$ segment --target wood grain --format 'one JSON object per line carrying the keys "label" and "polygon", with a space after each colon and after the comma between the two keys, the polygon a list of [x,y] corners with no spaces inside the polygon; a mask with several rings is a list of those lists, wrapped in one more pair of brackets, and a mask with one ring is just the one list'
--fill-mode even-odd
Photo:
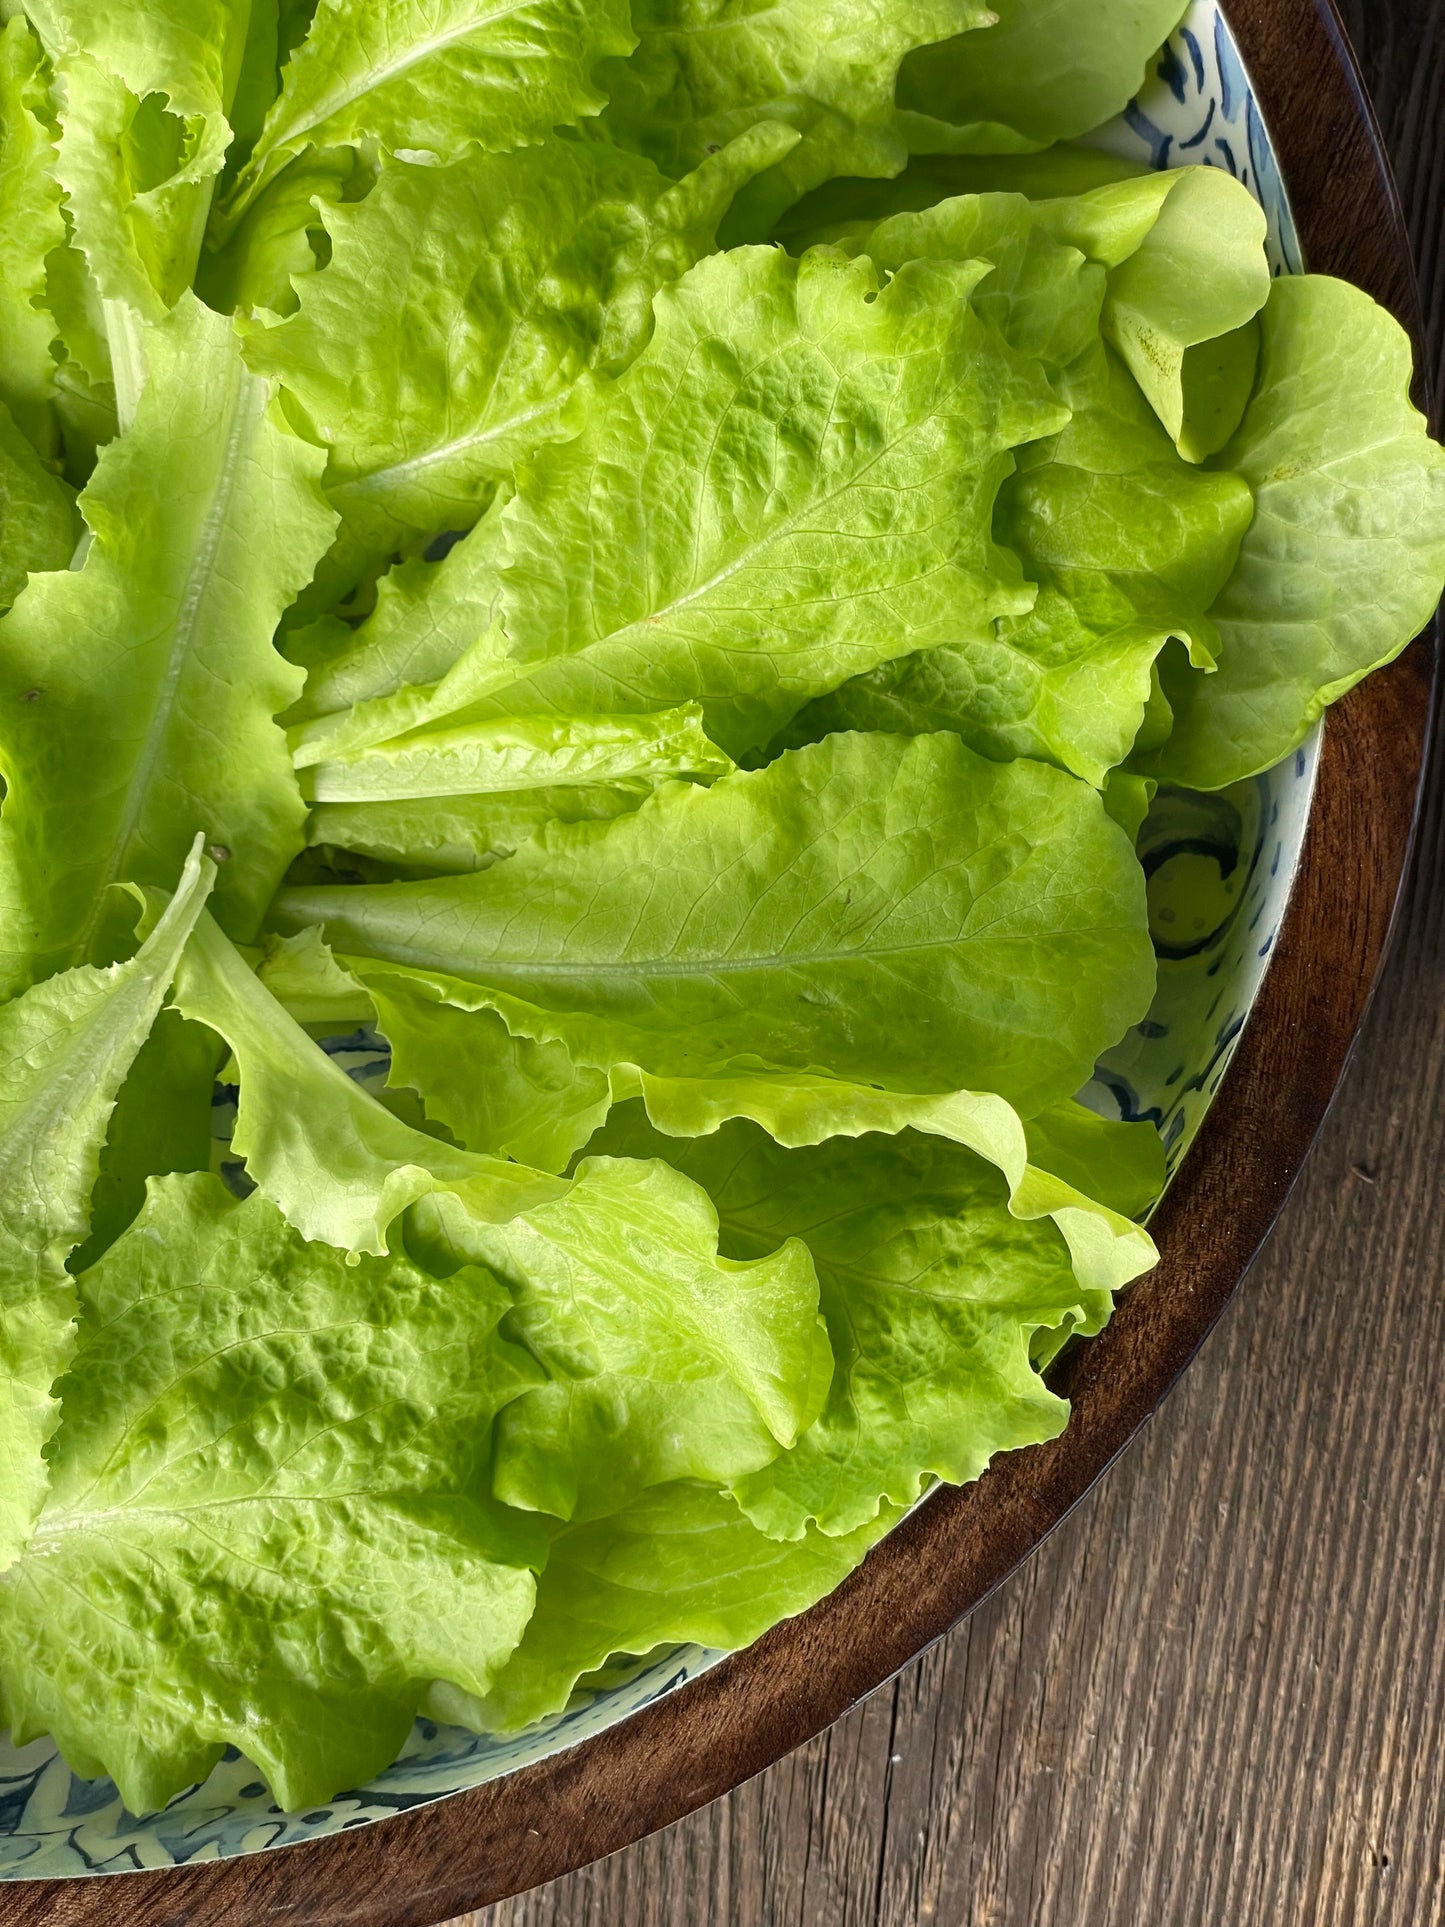
{"label": "wood grain", "polygon": [[[1181,1389],[1099,1490],[990,1604],[846,1720],[747,1786],[664,1834],[538,1892],[467,1917],[474,1927],[1113,1927],[1435,1927],[1445,1919],[1445,1239],[1439,1160],[1445,1137],[1445,800],[1434,785],[1401,946],[1364,1038],[1350,1082],[1271,1248]],[[1445,0],[1346,0],[1342,7],[1397,167],[1424,288],[1435,393],[1445,393]]]}

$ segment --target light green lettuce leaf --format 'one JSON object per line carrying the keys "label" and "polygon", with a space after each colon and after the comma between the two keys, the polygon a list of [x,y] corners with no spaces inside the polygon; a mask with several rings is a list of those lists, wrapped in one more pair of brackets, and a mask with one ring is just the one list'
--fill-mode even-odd
{"label": "light green lettuce leaf", "polygon": [[1029,1162],[1103,1207],[1128,1219],[1143,1219],[1163,1194],[1167,1175],[1164,1150],[1156,1128],[1148,1123],[1122,1123],[1102,1117],[1078,1102],[1066,1101],[1029,1120],[1026,1129]]}
{"label": "light green lettuce leaf", "polygon": [[595,388],[578,439],[544,449],[518,473],[518,491],[488,530],[498,549],[496,613],[512,662],[488,667],[499,693],[478,699],[476,714],[605,713],[703,703],[710,735],[732,754],[763,743],[801,703],[884,659],[989,631],[995,615],[1028,608],[1034,596],[989,534],[994,501],[1017,447],[1057,430],[1065,417],[1040,368],[1012,351],[973,311],[969,299],[985,268],[915,262],[882,286],[873,264],[819,251],[796,263],[778,249],[748,249],[710,258],[658,296],[653,342],[619,380]]}
{"label": "light green lettuce leaf", "polygon": [[1155,979],[1140,874],[1128,841],[1086,786],[1033,762],[999,766],[976,756],[952,736],[841,735],[705,790],[675,783],[612,824],[556,826],[504,863],[477,875],[377,886],[285,889],[277,899],[277,927],[291,932],[319,923],[335,950],[465,981],[522,1033],[584,1042],[573,1053],[582,1062],[635,1064],[660,1077],[709,1078],[734,1070],[816,1071],[905,1092],[994,1091],[1027,1115],[1073,1093],[1090,1076],[1095,1057],[1147,1009]]}
{"label": "light green lettuce leaf", "polygon": [[[990,259],[996,268],[974,302],[1019,347],[1066,367],[1061,347],[1076,340],[1082,287],[1102,295],[1102,327],[1186,460],[1197,463],[1220,449],[1239,425],[1253,385],[1258,355],[1256,318],[1270,292],[1265,215],[1249,191],[1220,168],[1198,166],[1122,180],[1075,196],[1037,200],[987,193],[965,194],[922,209],[891,214],[871,228],[832,228],[823,238],[841,239],[891,269],[913,259]],[[1079,253],[1093,266],[1093,276],[1076,260]],[[1063,263],[1074,261],[1072,282]]]}
{"label": "light green lettuce leaf", "polygon": [[406,876],[468,874],[510,857],[553,822],[606,821],[637,808],[651,791],[649,787],[583,786],[393,803],[321,804],[314,807],[308,820],[307,836],[310,846],[348,851],[383,862]]}
{"label": "light green lettuce leaf", "polygon": [[857,232],[897,214],[924,211],[947,199],[976,194],[1020,194],[1034,201],[1082,195],[1098,187],[1150,174],[1148,167],[1089,147],[1062,144],[1034,154],[1004,156],[918,155],[893,179],[840,178],[824,184],[796,204],[777,223],[771,236],[797,254],[840,231]]}
{"label": "light green lettuce leaf", "polygon": [[916,213],[902,212],[868,226],[833,229],[829,241],[848,252],[865,254],[878,266],[894,274],[911,261],[988,262],[990,271],[972,295],[973,309],[1019,353],[1060,373],[1079,361],[1097,341],[1107,289],[1107,271],[1070,242],[1055,239],[1028,198],[1013,193],[960,195]]}
{"label": "light green lettuce leaf", "polygon": [[458,726],[439,725],[418,730],[394,742],[305,768],[302,790],[313,802],[366,803],[531,791],[552,786],[605,784],[634,781],[648,786],[677,776],[712,777],[724,774],[734,766],[706,737],[699,705],[643,716],[602,716],[566,720],[542,716],[509,718]]}
{"label": "light green lettuce leaf", "polygon": [[724,1484],[768,1463],[803,1434],[822,1410],[832,1371],[832,1354],[818,1310],[818,1281],[804,1245],[793,1239],[740,1263],[717,1256],[718,1218],[704,1191],[661,1160],[587,1159],[564,1195],[495,1227],[469,1209],[465,1193],[438,1191],[417,1208],[408,1244],[433,1269],[463,1259],[488,1264],[508,1286],[515,1304],[505,1326],[542,1365],[548,1381],[524,1392],[499,1421],[493,1459],[493,1494],[508,1504],[565,1518],[603,1517],[644,1489],[685,1477]]}
{"label": "light green lettuce leaf", "polygon": [[1176,720],[1167,745],[1139,761],[1141,772],[1198,789],[1219,789],[1276,764],[1303,740],[1325,709],[1377,667],[1394,658],[1425,627],[1445,585],[1445,456],[1410,400],[1413,355],[1400,325],[1365,294],[1324,276],[1277,281],[1262,318],[1263,348],[1258,386],[1241,429],[1214,464],[1245,478],[1258,504],[1234,573],[1210,612],[1221,639],[1217,670],[1208,676],[1166,658],[1162,685]]}
{"label": "light green lettuce leaf", "polygon": [[817,1282],[802,1246],[786,1246],[763,1262],[740,1265],[718,1259],[716,1218],[703,1193],[665,1165],[592,1158],[569,1183],[495,1158],[475,1156],[423,1135],[386,1111],[309,1039],[207,918],[199,925],[180,968],[175,1007],[219,1032],[233,1049],[241,1096],[233,1146],[250,1176],[304,1234],[352,1250],[384,1251],[394,1219],[413,1205],[407,1244],[435,1269],[464,1261],[487,1265],[508,1284],[517,1306],[508,1328],[524,1338],[550,1380],[527,1398],[497,1444],[496,1490],[514,1504],[561,1513],[620,1503],[640,1486],[683,1475],[723,1479],[762,1463],[796,1438],[820,1408],[832,1363],[817,1312]]}
{"label": "light green lettuce leaf", "polygon": [[[333,697],[339,683],[391,682],[406,664],[431,665],[453,641],[471,634],[456,662],[433,683],[408,683],[315,716],[305,698],[288,713],[293,758],[298,770],[352,757],[438,726],[468,727],[535,713],[489,701],[495,688],[509,686],[517,673],[504,630],[494,621],[477,631],[489,614],[481,598],[497,589],[495,562],[498,510],[497,504],[456,553],[466,550],[478,599],[452,600],[453,591],[466,586],[463,570],[433,584],[416,579],[429,606],[406,610],[396,602],[379,606],[346,646],[328,622],[311,625],[298,638],[303,652],[325,651],[307,675],[307,688]],[[372,622],[385,614],[388,620],[373,633]],[[489,703],[489,708],[473,713],[477,703]],[[576,720],[553,711],[559,722]],[[399,570],[406,576],[411,558]]]}
{"label": "light green lettuce leaf", "polygon": [[646,153],[668,173],[680,174],[759,119],[778,121],[802,134],[801,144],[742,195],[725,242],[762,239],[778,215],[803,194],[836,174],[892,175],[906,163],[907,149],[895,126],[893,95],[900,64],[911,49],[984,26],[992,15],[974,0],[909,0],[885,8],[872,0],[784,0],[770,7],[735,7],[722,0],[644,0],[633,9],[639,45],[627,60],[610,62],[601,75],[610,100],[597,125],[616,144]]}
{"label": "light green lettuce leaf", "polygon": [[82,1314],[44,1510],[22,1558],[0,1582],[0,1674],[5,1714],[18,1739],[48,1730],[81,1775],[110,1774],[132,1812],[146,1813],[207,1774],[229,1744],[245,1750],[284,1808],[304,1807],[369,1778],[396,1756],[429,1679],[484,1694],[522,1636],[546,1542],[527,1520],[503,1513],[485,1498],[487,1432],[493,1414],[536,1376],[528,1360],[496,1333],[508,1296],[486,1272],[472,1268],[440,1282],[401,1257],[348,1264],[337,1250],[304,1243],[261,1196],[238,1202],[210,1175],[155,1180],[142,1218],[79,1283]]}
{"label": "light green lettuce leaf", "polygon": [[57,328],[46,308],[46,255],[66,241],[60,190],[56,177],[52,109],[38,45],[24,17],[15,17],[0,32],[0,400],[42,455],[53,455],[57,440],[51,405],[55,389],[56,364],[50,350]]}
{"label": "light green lettuce leaf", "polygon": [[[967,304],[986,267],[918,264],[880,291],[872,263],[816,254],[797,264],[771,249],[710,259],[658,298],[658,334],[627,375],[597,391],[579,440],[543,451],[518,474],[518,495],[492,512],[444,566],[455,573],[435,586],[447,636],[478,638],[438,683],[404,688],[300,726],[292,737],[300,764],[382,741],[436,719],[664,708],[700,699],[712,737],[735,753],[761,742],[809,696],[908,648],[991,634],[992,615],[1032,605],[1016,564],[987,531],[998,488],[1013,464],[1008,450],[1056,429],[1066,419],[1043,370],[1010,348]],[[337,659],[342,675],[398,661],[400,632]],[[441,659],[429,636],[418,654],[428,667]]]}
{"label": "light green lettuce leaf", "polygon": [[987,32],[918,49],[903,60],[897,91],[900,120],[914,152],[945,151],[962,134],[965,152],[1009,152],[1073,139],[1096,128],[1123,110],[1144,82],[1151,56],[1164,44],[1186,10],[1181,0],[1107,0],[1107,4],[1079,4],[1079,0],[990,0],[997,22]]}
{"label": "light green lettuce leaf", "polygon": [[45,260],[45,300],[56,330],[55,408],[60,424],[68,478],[78,484],[90,479],[98,450],[117,435],[118,410],[104,304],[85,257],[68,235],[63,244],[52,248]]}
{"label": "light green lettuce leaf", "polygon": [[[246,42],[249,7],[230,0],[168,0],[156,7],[134,0],[99,5],[96,0],[40,0],[31,15],[55,67],[61,129],[58,168],[77,239],[105,299],[155,321],[173,306],[194,275],[211,198],[232,132],[226,116],[239,78]],[[122,388],[122,415],[127,415],[124,336],[134,326],[121,312],[108,317]]]}
{"label": "light green lettuce leaf", "polygon": [[339,964],[311,930],[289,939],[275,939],[260,975],[298,1020],[332,1026],[347,1020],[376,1025],[390,1044],[389,1086],[423,1095],[426,1115],[470,1149],[496,1154],[548,1172],[562,1173],[603,1123],[612,1105],[616,1068],[579,1061],[568,1041],[546,1034],[545,1021],[534,1026],[543,1035],[514,1034],[501,1015],[451,980],[354,959]]}
{"label": "light green lettuce leaf", "polygon": [[505,997],[497,1009],[478,991],[455,979],[357,957],[335,958],[314,929],[271,942],[260,975],[298,1020],[335,1029],[357,1023],[375,1024],[391,1045],[390,1085],[422,1095],[428,1113],[468,1146],[560,1172],[603,1124],[612,1106],[640,1096],[651,1127],[673,1139],[709,1136],[734,1119],[751,1120],[785,1148],[813,1147],[830,1139],[912,1131],[947,1138],[994,1165],[1006,1178],[1009,1210],[1021,1221],[1052,1217],[1071,1250],[1080,1280],[1089,1289],[1111,1296],[1157,1261],[1152,1241],[1132,1221],[1157,1200],[1166,1182],[1163,1151],[1153,1126],[1108,1124],[1073,1102],[1058,1103],[1025,1124],[1004,1100],[990,1093],[902,1094],[816,1075],[741,1068],[695,1078],[661,1076],[605,1054],[605,1041],[584,1023],[557,1019]]}
{"label": "light green lettuce leaf", "polygon": [[[44,464],[5,406],[0,400],[0,615],[10,608],[25,586],[28,576],[66,568],[74,552],[79,531],[74,491]],[[0,631],[0,652],[5,644]]]}
{"label": "light green lettuce leaf", "polygon": [[26,0],[25,10],[53,61],[83,51],[123,82],[134,96],[165,95],[175,115],[203,119],[224,115],[227,102],[235,89],[244,51],[249,8],[232,0]]}
{"label": "light green lettuce leaf", "polygon": [[238,1069],[242,1093],[231,1146],[250,1178],[303,1236],[354,1253],[385,1255],[396,1218],[439,1183],[490,1179],[503,1216],[537,1198],[548,1201],[560,1191],[557,1183],[521,1169],[478,1159],[415,1130],[377,1103],[317,1046],[265,988],[209,916],[199,923],[178,970],[172,1001],[177,1012],[223,1037]]}
{"label": "light green lettuce leaf", "polygon": [[175,896],[149,939],[131,961],[102,970],[83,967],[61,974],[0,1006],[0,1474],[0,1570],[15,1559],[42,1502],[48,1475],[41,1451],[58,1423],[59,1406],[51,1391],[71,1352],[75,1293],[65,1262],[88,1233],[91,1194],[116,1097],[158,1014],[181,952],[214,879],[214,867],[193,850]]}
{"label": "light green lettuce leaf", "polygon": [[330,246],[319,209],[353,198],[371,182],[371,172],[350,148],[307,149],[279,175],[249,209],[222,247],[203,249],[196,274],[197,293],[218,311],[252,313],[261,309],[281,317],[295,312],[298,302],[296,280],[315,273]]}
{"label": "light green lettuce leaf", "polygon": [[335,525],[317,487],[321,455],[281,429],[269,405],[269,386],[246,371],[231,324],[187,296],[164,324],[147,330],[150,377],[132,428],[106,449],[80,505],[94,537],[80,569],[33,578],[0,629],[0,682],[5,720],[0,755],[8,790],[0,832],[1,978],[8,989],[89,957],[102,932],[108,885],[125,881],[171,886],[198,829],[223,857],[215,904],[228,927],[248,938],[303,835],[304,807],[274,715],[295,698],[301,678],[271,647],[279,614],[308,578]]}
{"label": "light green lettuce leaf", "polygon": [[564,1527],[553,1536],[546,1568],[538,1581],[537,1606],[520,1646],[485,1697],[469,1697],[442,1683],[429,1692],[426,1708],[437,1719],[482,1731],[510,1733],[563,1710],[575,1689],[619,1654],[645,1654],[657,1648],[688,1642],[731,1651],[746,1646],[779,1621],[804,1611],[836,1588],[900,1516],[894,1508],[847,1537],[831,1539],[812,1531],[798,1544],[778,1544],[751,1525],[727,1496],[694,1484],[680,1484],[646,1494],[609,1519]]}
{"label": "light green lettuce leaf", "polygon": [[691,1083],[639,1075],[615,1081],[614,1098],[641,1095],[649,1123],[668,1138],[708,1138],[735,1120],[748,1120],[784,1149],[814,1148],[831,1140],[890,1137],[906,1132],[948,1139],[996,1168],[1005,1182],[1004,1198],[1011,1216],[1022,1223],[1052,1219],[1070,1252],[1081,1289],[1108,1298],[1158,1262],[1152,1239],[1119,1210],[1097,1200],[1106,1193],[1141,1210],[1159,1197],[1165,1182],[1164,1154],[1153,1126],[1106,1123],[1071,1103],[1056,1105],[1025,1124],[1001,1098],[965,1091],[915,1098],[818,1078],[753,1075]]}
{"label": "light green lettuce leaf", "polygon": [[1075,412],[1064,434],[1029,451],[1000,494],[994,534],[1017,554],[1040,593],[1029,613],[1000,619],[986,642],[938,649],[885,666],[805,708],[782,739],[805,742],[833,729],[955,730],[977,750],[999,757],[1029,755],[1055,763],[1097,786],[1130,754],[1143,726],[1160,657],[1170,640],[1182,641],[1201,668],[1213,661],[1220,647],[1217,626],[1206,613],[1232,572],[1254,509],[1249,483],[1235,472],[1200,469],[1182,460],[1121,362],[1097,344],[1061,385]]}
{"label": "light green lettuce leaf", "polygon": [[622,0],[406,0],[320,0],[306,37],[287,62],[280,94],[217,225],[219,239],[264,187],[305,147],[356,145],[373,138],[388,152],[443,166],[475,146],[496,153],[541,141],[553,129],[597,112],[605,102],[594,75],[599,60],[626,54],[636,42]]}
{"label": "light green lettuce leaf", "polygon": [[[306,688],[286,720],[297,725],[296,744],[315,741],[324,755],[383,742],[448,709],[430,700],[437,687],[469,654],[483,651],[504,662],[505,642],[493,625],[498,555],[495,525],[506,497],[505,486],[476,527],[434,561],[415,555],[397,563],[378,579],[374,608],[356,627],[328,616],[286,636],[287,653],[307,669]],[[311,731],[300,726],[322,716],[332,719]]]}
{"label": "light green lettuce leaf", "polygon": [[1068,1405],[1047,1389],[1030,1357],[1034,1333],[1097,1332],[1113,1308],[1108,1287],[1075,1274],[1068,1245],[1048,1219],[1021,1222],[1010,1210],[1007,1181],[991,1164],[956,1145],[915,1133],[836,1140],[809,1150],[786,1150],[755,1125],[736,1123],[686,1145],[661,1137],[630,1107],[618,1113],[597,1145],[627,1156],[663,1155],[705,1188],[719,1211],[722,1247],[740,1259],[787,1236],[801,1237],[813,1254],[836,1364],[828,1401],[820,1417],[789,1452],[735,1484],[734,1495],[751,1521],[771,1537],[798,1541],[813,1522],[829,1534],[848,1533],[876,1517],[881,1506],[912,1504],[935,1478],[962,1485],[979,1477],[995,1454],[1056,1437],[1067,1421]]}
{"label": "light green lettuce leaf", "polygon": [[109,344],[124,420],[130,416],[142,379],[135,318],[156,323],[174,305],[195,274],[211,189],[222,158],[219,149],[194,149],[195,128],[167,108],[163,94],[134,95],[117,75],[86,53],[74,53],[59,63],[56,78],[61,133],[57,169],[65,193],[75,240],[104,299]]}
{"label": "light green lettuce leaf", "polygon": [[[1158,782],[1137,776],[1128,770],[1121,768],[1110,772],[1101,793],[1107,811],[1136,845],[1159,788]],[[1146,710],[1146,720],[1140,736],[1140,743],[1149,729],[1150,708],[1158,706],[1157,677],[1155,691],[1151,693],[1151,705]]]}
{"label": "light green lettuce leaf", "polygon": [[233,137],[227,157],[227,171],[236,169],[251,150],[279,90],[282,53],[280,7],[277,0],[248,0],[246,31],[231,97],[228,117]]}
{"label": "light green lettuce leaf", "polygon": [[137,1215],[144,1203],[147,1180],[153,1176],[210,1170],[212,1162],[215,1082],[225,1052],[215,1034],[167,1009],[160,1012],[123,1085],[111,1118],[92,1196],[90,1235],[71,1263],[76,1272],[95,1262]]}
{"label": "light green lettuce leaf", "polygon": [[1267,227],[1264,212],[1247,189],[1219,167],[1191,167],[1095,190],[1079,198],[1042,204],[1037,217],[1053,235],[1111,269],[1103,320],[1105,337],[1121,356],[1185,459],[1199,462],[1221,449],[1238,427],[1253,388],[1260,347],[1255,319],[1269,297],[1271,277],[1264,246]]}
{"label": "light green lettuce leaf", "polygon": [[388,164],[373,192],[357,205],[322,208],[333,251],[327,269],[299,283],[299,311],[281,324],[252,329],[246,350],[254,368],[280,378],[330,452],[328,486],[342,514],[361,531],[433,533],[470,527],[515,461],[569,430],[568,399],[584,370],[617,374],[649,339],[652,295],[713,248],[715,230],[739,186],[797,139],[783,128],[750,128],[682,181],[673,184],[646,160],[602,144],[556,138],[509,155],[472,154],[448,168]]}

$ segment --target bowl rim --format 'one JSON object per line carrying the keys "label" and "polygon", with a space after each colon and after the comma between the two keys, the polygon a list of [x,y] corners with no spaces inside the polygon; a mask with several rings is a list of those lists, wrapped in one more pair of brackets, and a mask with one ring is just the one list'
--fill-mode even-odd
{"label": "bowl rim", "polygon": [[[1339,1088],[1390,948],[1414,844],[1434,722],[1439,617],[1395,665],[1369,679],[1331,713],[1301,865],[1276,952],[1230,1070],[1183,1168],[1151,1224],[1162,1254],[1159,1269],[1129,1291],[1105,1332],[1070,1356],[1052,1380],[1073,1402],[1073,1420],[1058,1441],[1001,1458],[973,1487],[940,1490],[883,1541],[837,1592],[698,1678],[594,1738],[485,1785],[310,1843],[213,1862],[94,1878],[8,1881],[2,1900],[11,1927],[165,1927],[182,1920],[248,1927],[257,1919],[327,1927],[425,1927],[543,1884],[639,1840],[725,1794],[827,1727],[934,1644],[1016,1570],[1075,1507],[1176,1385],[1265,1244]],[[1339,274],[1367,290],[1408,327],[1423,369],[1421,308],[1406,227],[1378,127],[1334,0],[1219,0],[1260,97],[1311,271]]]}

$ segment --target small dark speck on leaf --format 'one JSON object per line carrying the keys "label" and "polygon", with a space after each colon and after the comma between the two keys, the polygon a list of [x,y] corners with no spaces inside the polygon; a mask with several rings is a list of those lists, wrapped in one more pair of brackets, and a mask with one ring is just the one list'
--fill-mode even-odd
{"label": "small dark speck on leaf", "polygon": [[718,154],[721,150],[721,143],[717,142],[708,142],[705,147],[705,152],[710,155]]}
{"label": "small dark speck on leaf", "polygon": [[1372,1186],[1377,1183],[1377,1175],[1362,1164],[1356,1163],[1351,1166],[1352,1175],[1361,1181]]}
{"label": "small dark speck on leaf", "polygon": [[23,693],[20,700],[27,703],[32,703],[41,699],[42,692],[39,688],[33,688]]}
{"label": "small dark speck on leaf", "polygon": [[217,843],[207,845],[207,852],[210,858],[217,864],[222,864],[230,860],[231,852],[227,846]]}

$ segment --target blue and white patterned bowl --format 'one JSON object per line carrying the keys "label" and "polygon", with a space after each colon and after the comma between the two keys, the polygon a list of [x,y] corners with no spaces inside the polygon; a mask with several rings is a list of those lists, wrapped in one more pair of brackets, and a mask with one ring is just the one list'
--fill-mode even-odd
{"label": "blue and white patterned bowl", "polygon": [[[1287,906],[1310,812],[1318,763],[1318,738],[1277,770],[1219,796],[1161,795],[1140,844],[1150,879],[1151,922],[1161,961],[1160,990],[1149,1019],[1101,1062],[1084,1100],[1106,1115],[1151,1119],[1163,1132],[1173,1172],[1187,1151],[1228,1066],[1259,989]],[[519,1737],[498,1741],[419,1719],[401,1759],[368,1785],[304,1813],[281,1813],[249,1763],[233,1753],[202,1784],[177,1797],[162,1814],[139,1819],[126,1811],[112,1783],[73,1776],[48,1739],[18,1750],[0,1739],[0,1878],[61,1878],[158,1868],[252,1853],[358,1827],[477,1786],[596,1735],[714,1666],[723,1655],[691,1645],[653,1655],[614,1684]],[[1298,241],[1270,140],[1235,43],[1215,0],[1196,0],[1139,101],[1093,143],[1162,169],[1201,163],[1225,168],[1251,189],[1268,216],[1270,260],[1276,273],[1301,271]],[[385,1077],[385,1050],[373,1036],[360,1032],[328,1047],[363,1082]],[[217,1131],[230,1136],[223,1107]]]}

